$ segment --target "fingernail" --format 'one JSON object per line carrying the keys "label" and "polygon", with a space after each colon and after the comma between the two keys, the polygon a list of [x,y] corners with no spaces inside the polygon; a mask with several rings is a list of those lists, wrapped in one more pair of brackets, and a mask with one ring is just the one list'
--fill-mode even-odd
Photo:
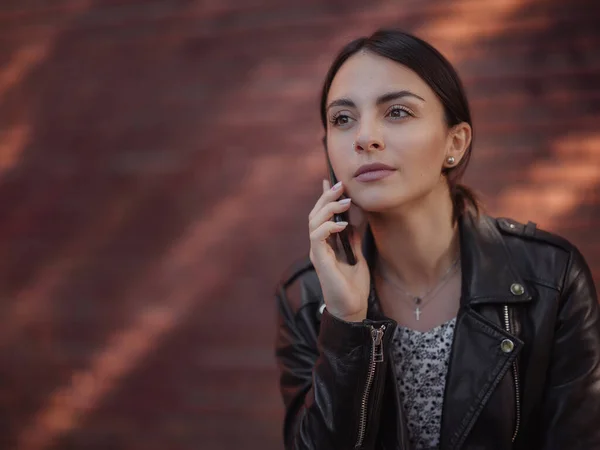
{"label": "fingernail", "polygon": [[337,225],[341,227],[344,227],[348,225],[348,222],[346,221],[339,221],[341,222],[336,222],[336,226]]}
{"label": "fingernail", "polygon": [[344,198],[346,199],[339,200],[339,203],[343,205],[345,205],[351,202],[351,199],[349,198]]}
{"label": "fingernail", "polygon": [[341,187],[342,183],[341,181],[337,183],[332,187],[332,190],[337,190]]}

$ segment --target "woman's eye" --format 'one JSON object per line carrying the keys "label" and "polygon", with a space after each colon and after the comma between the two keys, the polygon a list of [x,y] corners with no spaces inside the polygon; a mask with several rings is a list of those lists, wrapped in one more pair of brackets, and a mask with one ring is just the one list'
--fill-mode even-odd
{"label": "woman's eye", "polygon": [[340,114],[333,117],[330,121],[334,126],[341,126],[346,125],[351,121],[350,117],[344,114]]}
{"label": "woman's eye", "polygon": [[392,107],[388,115],[392,118],[396,119],[401,118],[403,118],[411,115],[411,114],[406,108],[400,107]]}

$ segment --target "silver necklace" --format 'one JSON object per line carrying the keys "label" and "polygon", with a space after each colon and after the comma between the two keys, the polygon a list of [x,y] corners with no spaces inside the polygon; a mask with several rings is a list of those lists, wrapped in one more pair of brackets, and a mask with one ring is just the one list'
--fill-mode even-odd
{"label": "silver necklace", "polygon": [[417,321],[419,321],[422,313],[422,309],[430,302],[424,303],[423,302],[428,296],[436,292],[449,280],[453,270],[457,267],[460,260],[460,255],[458,255],[454,261],[442,276],[436,284],[422,295],[416,295],[408,291],[397,283],[386,276],[380,269],[380,273],[383,278],[394,287],[408,297],[412,299],[415,308],[414,312]]}

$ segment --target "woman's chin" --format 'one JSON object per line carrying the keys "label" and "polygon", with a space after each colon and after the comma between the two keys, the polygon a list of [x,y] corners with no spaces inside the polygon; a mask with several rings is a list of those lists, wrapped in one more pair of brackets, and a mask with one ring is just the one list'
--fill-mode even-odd
{"label": "woman's chin", "polygon": [[367,195],[363,196],[359,195],[352,198],[354,204],[360,207],[364,212],[371,213],[382,213],[389,210],[393,209],[399,205],[397,199],[392,199],[384,197],[380,195],[377,196],[373,195]]}

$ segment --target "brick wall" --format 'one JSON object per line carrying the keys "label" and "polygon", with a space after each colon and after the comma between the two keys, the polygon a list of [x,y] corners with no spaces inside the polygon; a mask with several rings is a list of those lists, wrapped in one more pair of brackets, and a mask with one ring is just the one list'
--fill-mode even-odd
{"label": "brick wall", "polygon": [[281,409],[272,346],[276,323],[272,290],[284,266],[307,249],[305,224],[324,173],[316,95],[334,52],[350,38],[383,26],[401,26],[430,40],[454,61],[464,79],[474,111],[477,141],[468,181],[482,193],[491,213],[531,221],[562,234],[578,244],[600,280],[600,133],[597,126],[600,115],[600,8],[591,0],[560,1],[373,1],[253,1],[13,0],[0,5],[0,432],[1,448],[38,449],[281,449]]}

